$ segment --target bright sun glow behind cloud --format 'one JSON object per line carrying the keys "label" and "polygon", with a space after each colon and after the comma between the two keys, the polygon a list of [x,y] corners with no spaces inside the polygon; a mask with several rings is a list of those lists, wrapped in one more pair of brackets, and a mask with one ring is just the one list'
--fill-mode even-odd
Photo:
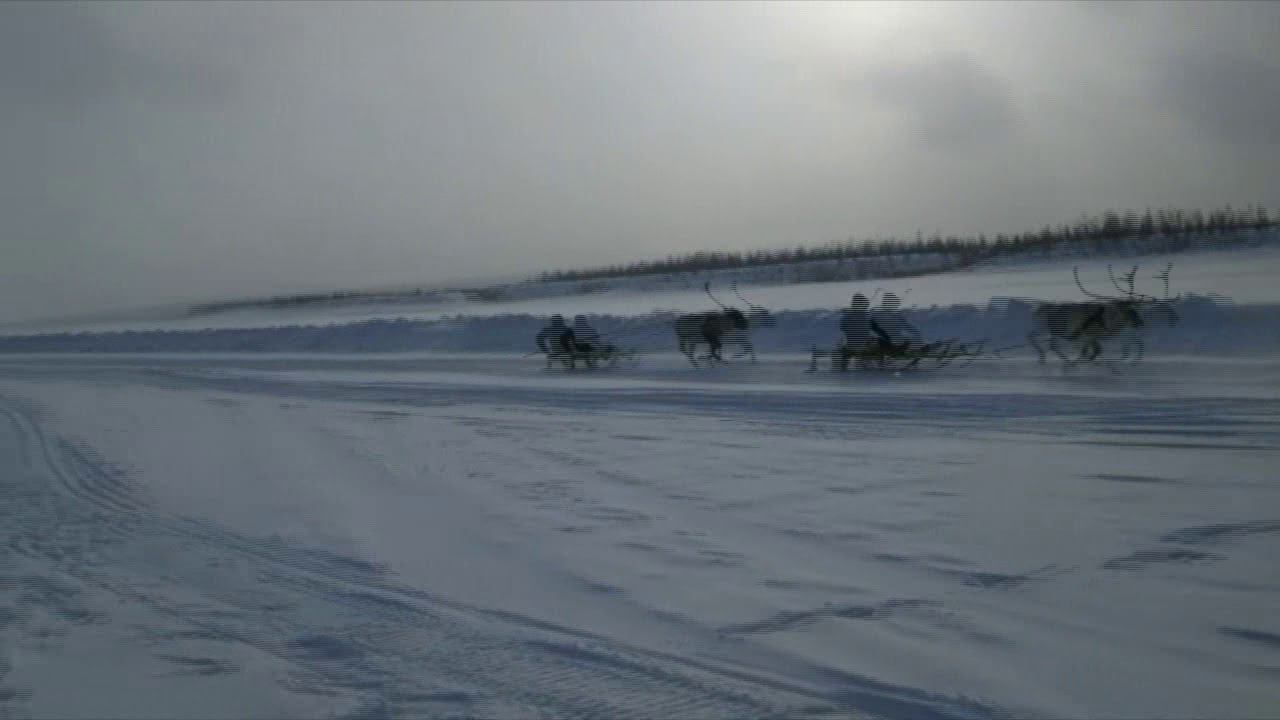
{"label": "bright sun glow behind cloud", "polygon": [[1277,204],[1280,185],[1280,46],[1273,41],[1280,3],[486,3],[300,4],[0,4],[0,95],[8,116],[0,138],[0,208],[8,251],[0,268],[0,319],[166,300],[444,281],[621,261],[694,249],[792,246],[858,235],[1022,231],[1115,207]]}

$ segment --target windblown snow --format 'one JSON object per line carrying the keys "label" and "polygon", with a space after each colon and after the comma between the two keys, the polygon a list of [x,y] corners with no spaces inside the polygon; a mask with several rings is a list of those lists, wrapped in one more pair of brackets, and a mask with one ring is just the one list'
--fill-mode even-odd
{"label": "windblown snow", "polygon": [[[884,717],[1269,717],[1280,704],[1280,489],[1274,476],[1280,444],[1280,252],[1261,247],[1172,260],[1177,324],[1149,322],[1143,363],[1043,364],[1024,346],[1034,299],[1079,299],[1067,260],[891,281],[740,286],[748,300],[774,309],[779,324],[754,333],[760,361],[695,369],[673,351],[672,314],[710,306],[701,289],[624,289],[501,303],[250,311],[57,327],[0,337],[0,716],[29,717]],[[928,373],[805,373],[810,346],[833,343],[839,310],[853,290],[905,293],[910,317],[928,337],[982,340],[998,352]],[[606,338],[641,353],[606,371],[565,373],[522,355],[548,312],[588,313]],[[1106,289],[1105,262],[1081,265],[1082,278]],[[1163,260],[1142,258],[1147,293]]]}

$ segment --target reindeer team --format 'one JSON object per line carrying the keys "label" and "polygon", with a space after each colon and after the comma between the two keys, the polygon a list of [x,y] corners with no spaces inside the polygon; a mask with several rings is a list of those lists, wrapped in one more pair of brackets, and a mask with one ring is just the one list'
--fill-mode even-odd
{"label": "reindeer team", "polygon": [[[1081,302],[1038,302],[1032,313],[1032,327],[1025,344],[1035,349],[1041,363],[1048,357],[1042,341],[1066,364],[1095,361],[1103,355],[1103,342],[1117,338],[1121,343],[1121,358],[1136,362],[1145,354],[1141,332],[1153,310],[1163,313],[1172,327],[1179,319],[1172,305],[1181,297],[1169,297],[1170,266],[1154,277],[1164,281],[1164,298],[1136,291],[1137,266],[1117,278],[1108,265],[1108,276],[1117,293],[1113,295],[1089,291],[1080,280],[1078,268],[1072,270],[1076,285],[1089,300]],[[818,356],[830,356],[833,370],[845,370],[854,359],[859,367],[912,368],[928,358],[938,368],[959,357],[975,357],[982,352],[982,343],[968,345],[952,340],[929,343],[900,314],[897,297],[888,292],[875,312],[870,312],[868,299],[859,293],[842,313],[840,327],[845,339],[831,351],[814,348],[810,370],[815,370]],[[722,352],[729,345],[740,346],[737,356],[757,360],[750,332],[758,328],[777,326],[777,319],[765,308],[748,301],[733,283],[732,292],[746,306],[746,310],[724,304],[711,292],[709,281],[703,288],[718,310],[678,315],[673,323],[678,349],[694,367],[726,361]],[[558,315],[537,337],[539,349],[547,355],[548,366],[557,359],[571,370],[580,359],[589,367],[618,358],[618,347],[600,343],[599,336],[580,315],[571,330]],[[696,351],[705,344],[707,353],[699,357]],[[1062,344],[1074,352],[1074,357],[1063,351]]]}
{"label": "reindeer team", "polygon": [[[1026,340],[1036,351],[1042,364],[1046,358],[1046,351],[1037,340],[1048,335],[1048,349],[1052,350],[1066,363],[1096,360],[1103,351],[1102,340],[1125,335],[1121,355],[1123,359],[1140,360],[1145,350],[1139,330],[1146,325],[1141,310],[1153,307],[1166,315],[1170,326],[1176,324],[1178,317],[1172,305],[1179,297],[1170,298],[1168,286],[1172,265],[1155,277],[1164,281],[1165,293],[1163,298],[1137,292],[1135,286],[1136,266],[1119,281],[1108,265],[1108,276],[1119,295],[1106,295],[1087,290],[1080,279],[1078,268],[1073,268],[1073,276],[1078,289],[1092,300],[1084,302],[1040,302],[1033,314],[1033,328]],[[1077,356],[1072,360],[1057,344],[1060,340],[1079,348]]]}
{"label": "reindeer team", "polygon": [[732,286],[733,293],[749,308],[746,313],[734,307],[725,306],[711,293],[709,281],[704,287],[704,291],[721,310],[681,315],[676,318],[674,325],[679,351],[684,354],[695,367],[699,364],[694,354],[698,346],[705,343],[708,347],[708,355],[704,358],[707,362],[724,361],[722,350],[725,344],[736,343],[742,347],[740,355],[748,355],[753,362],[757,359],[749,332],[755,327],[771,327],[776,325],[776,320],[767,309],[749,302],[738,291],[736,285]]}

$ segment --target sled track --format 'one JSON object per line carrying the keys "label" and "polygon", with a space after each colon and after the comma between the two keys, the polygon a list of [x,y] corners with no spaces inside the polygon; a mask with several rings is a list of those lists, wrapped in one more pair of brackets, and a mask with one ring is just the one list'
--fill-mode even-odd
{"label": "sled track", "polygon": [[142,504],[128,484],[124,473],[109,467],[92,449],[63,440],[51,439],[42,431],[30,411],[22,412],[13,409],[13,401],[0,396],[0,412],[12,426],[16,434],[24,440],[19,445],[22,461],[30,468],[35,457],[55,477],[61,490],[68,495],[105,512],[130,513],[140,509]]}
{"label": "sled track", "polygon": [[[513,613],[476,607],[400,584],[385,566],[280,540],[247,537],[196,518],[167,516],[148,503],[121,471],[110,466],[91,449],[48,434],[41,426],[39,413],[18,400],[0,394],[0,441],[11,440],[21,471],[2,476],[7,505],[0,513],[4,540],[0,552],[0,634],[31,632],[25,620],[34,610],[59,619],[67,633],[79,626],[112,622],[93,608],[92,598],[104,595],[148,608],[156,622],[135,630],[135,637],[182,674],[212,676],[240,671],[226,658],[191,655],[180,643],[192,639],[245,646],[285,662],[292,669],[277,680],[289,692],[323,698],[351,716],[617,717],[692,717],[847,716],[853,706],[929,718],[991,716],[991,709],[809,667],[806,677],[819,682],[795,682],[717,660],[673,656]],[[0,686],[0,715],[21,714],[29,693]],[[43,572],[6,574],[21,557]],[[6,610],[6,596],[15,598],[15,611]]]}

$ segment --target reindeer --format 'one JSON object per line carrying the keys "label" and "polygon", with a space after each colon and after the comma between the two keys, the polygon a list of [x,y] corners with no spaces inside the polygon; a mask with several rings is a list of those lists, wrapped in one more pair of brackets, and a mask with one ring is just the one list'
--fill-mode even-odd
{"label": "reindeer", "polygon": [[[1140,360],[1145,350],[1139,333],[1146,324],[1139,309],[1150,306],[1159,307],[1168,314],[1170,327],[1178,321],[1171,303],[1179,298],[1169,298],[1170,264],[1163,273],[1153,276],[1164,281],[1166,295],[1163,299],[1137,292],[1135,282],[1138,266],[1123,275],[1124,285],[1108,265],[1108,276],[1120,295],[1110,296],[1086,290],[1079,277],[1078,266],[1072,269],[1077,288],[1093,301],[1079,302],[1041,303],[1033,313],[1034,327],[1028,335],[1028,343],[1037,350],[1041,364],[1046,361],[1046,353],[1036,339],[1045,334],[1049,337],[1048,346],[1066,363],[1096,360],[1103,352],[1102,340],[1128,333],[1122,354],[1122,359]],[[1059,339],[1080,345],[1076,360],[1069,359],[1058,346]]]}
{"label": "reindeer", "polygon": [[674,324],[679,351],[686,355],[694,367],[698,364],[694,354],[698,345],[704,343],[710,347],[706,360],[724,361],[721,351],[726,344],[738,344],[743,348],[738,357],[749,354],[752,362],[757,361],[749,332],[752,327],[768,327],[776,325],[776,320],[767,309],[749,302],[737,290],[736,283],[732,284],[733,293],[749,307],[746,313],[737,308],[724,305],[711,293],[709,280],[704,286],[704,291],[721,310],[681,315],[677,317]]}

